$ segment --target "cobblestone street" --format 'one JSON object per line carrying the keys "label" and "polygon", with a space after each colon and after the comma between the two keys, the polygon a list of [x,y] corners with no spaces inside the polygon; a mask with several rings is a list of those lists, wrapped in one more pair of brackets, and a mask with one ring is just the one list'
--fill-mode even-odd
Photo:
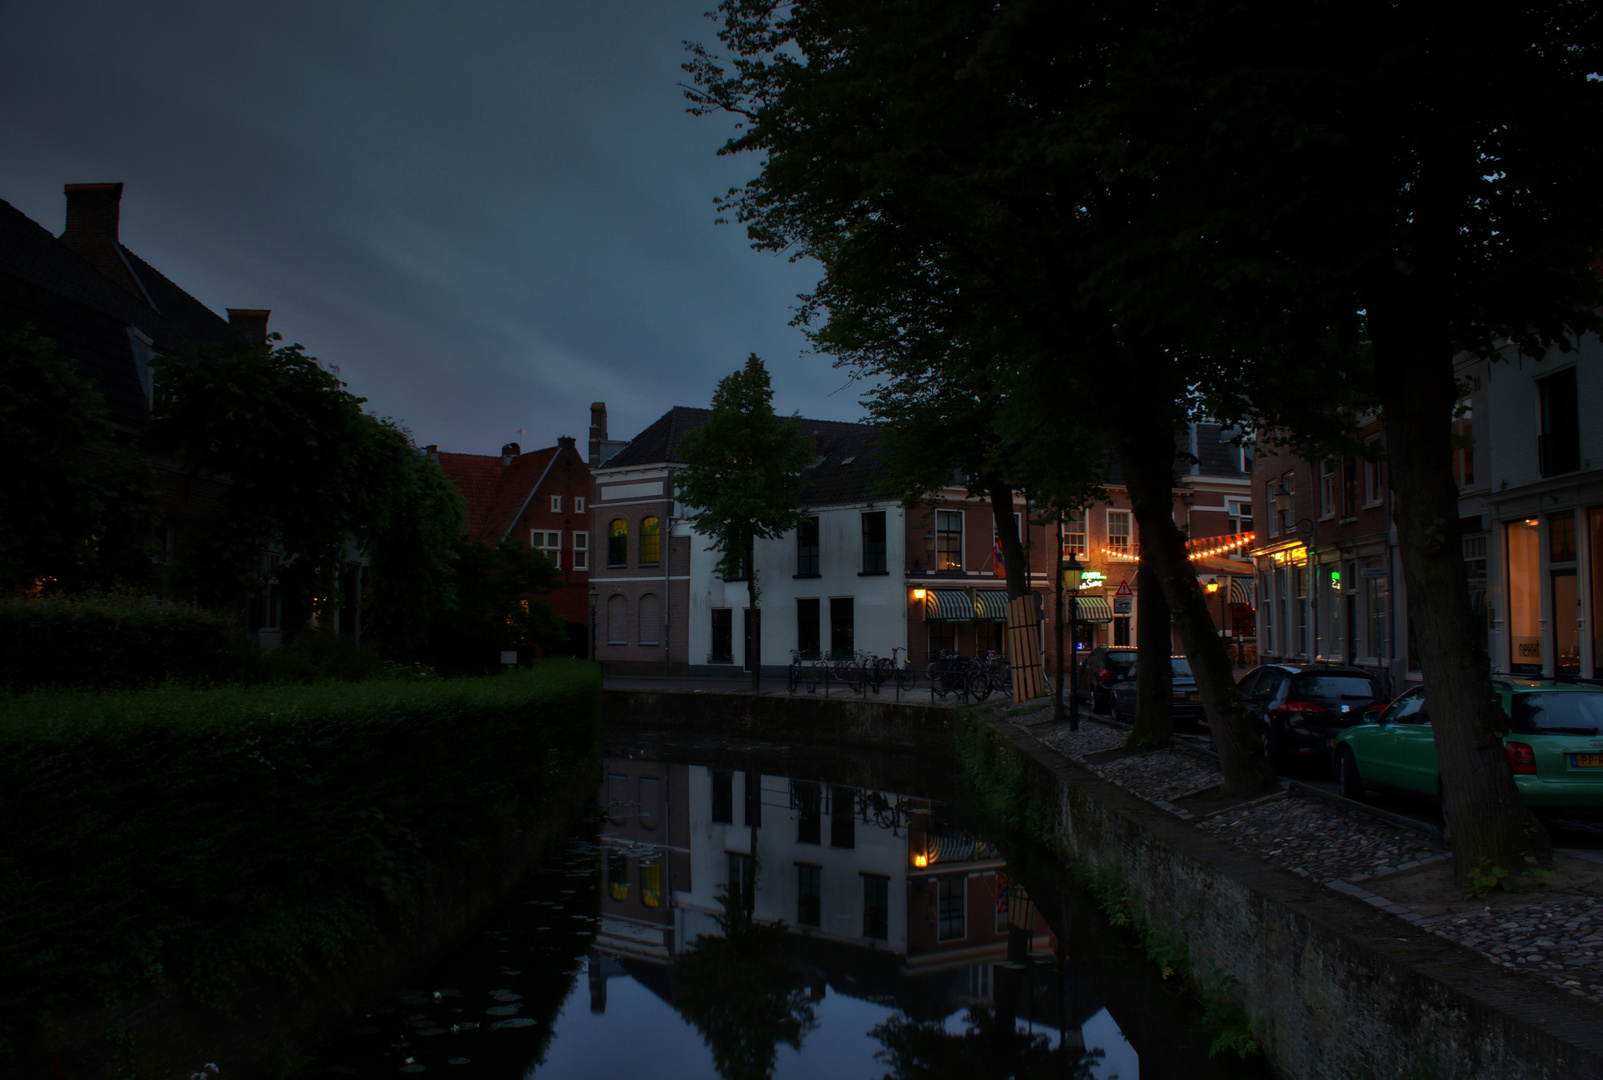
{"label": "cobblestone street", "polygon": [[1142,754],[1118,755],[1127,732],[1091,716],[1082,717],[1080,731],[1070,732],[1066,724],[1050,724],[1050,707],[1010,718],[1045,745],[1135,795],[1196,824],[1199,829],[1269,863],[1326,885],[1481,954],[1491,963],[1538,977],[1592,1003],[1603,1003],[1603,902],[1595,897],[1603,877],[1603,857],[1587,852],[1558,855],[1558,873],[1547,887],[1530,893],[1496,893],[1480,901],[1463,901],[1452,886],[1448,850],[1422,826],[1417,830],[1292,788],[1199,817],[1175,803],[1215,787],[1223,777],[1205,754],[1175,747]]}

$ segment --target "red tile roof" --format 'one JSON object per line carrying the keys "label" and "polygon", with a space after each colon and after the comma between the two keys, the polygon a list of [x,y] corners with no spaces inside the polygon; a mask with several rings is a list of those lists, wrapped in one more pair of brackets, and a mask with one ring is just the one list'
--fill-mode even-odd
{"label": "red tile roof", "polygon": [[489,543],[496,543],[506,536],[527,504],[560,448],[554,446],[514,456],[509,466],[501,455],[495,456],[439,452],[441,468],[462,490],[468,505],[468,528],[472,535]]}

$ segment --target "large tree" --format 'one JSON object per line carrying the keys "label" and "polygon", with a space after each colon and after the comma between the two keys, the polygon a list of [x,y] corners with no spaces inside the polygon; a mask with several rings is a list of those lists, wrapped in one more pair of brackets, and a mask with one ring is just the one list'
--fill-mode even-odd
{"label": "large tree", "polygon": [[682,439],[678,448],[687,465],[675,476],[676,496],[692,509],[689,521],[719,553],[718,571],[727,580],[745,579],[748,596],[752,689],[761,687],[761,585],[754,557],[755,541],[778,537],[797,526],[803,516],[799,501],[802,473],[812,459],[797,417],[781,418],[773,411],[770,378],[761,360],[752,353],[741,370],[722,378],[713,397],[710,419]]}

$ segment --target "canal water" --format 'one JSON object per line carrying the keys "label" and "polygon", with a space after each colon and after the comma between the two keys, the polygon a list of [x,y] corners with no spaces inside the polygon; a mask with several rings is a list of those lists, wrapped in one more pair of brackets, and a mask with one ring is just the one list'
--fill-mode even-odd
{"label": "canal water", "polygon": [[415,1074],[497,1078],[626,1076],[652,1080],[926,1077],[1239,1078],[1270,1076],[1261,1065],[1208,1054],[1212,1036],[1194,999],[1114,930],[1049,856],[965,813],[966,798],[950,767],[929,759],[859,753],[826,755],[803,747],[629,731],[610,737],[596,804],[515,900],[443,962],[334,1040],[306,1075],[380,1077]]}

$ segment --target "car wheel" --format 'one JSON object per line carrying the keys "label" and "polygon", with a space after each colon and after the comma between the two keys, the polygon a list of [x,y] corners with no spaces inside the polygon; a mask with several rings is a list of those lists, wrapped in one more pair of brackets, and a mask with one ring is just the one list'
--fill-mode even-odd
{"label": "car wheel", "polygon": [[1353,801],[1363,802],[1365,795],[1364,787],[1352,750],[1343,746],[1337,753],[1336,770],[1342,796]]}
{"label": "car wheel", "polygon": [[1277,741],[1274,736],[1273,729],[1266,725],[1261,730],[1261,740],[1264,752],[1272,771],[1278,773],[1280,769],[1280,764],[1278,760],[1278,752]]}
{"label": "car wheel", "polygon": [[1125,723],[1117,698],[1110,696],[1110,700],[1108,706],[1108,716],[1116,723]]}

